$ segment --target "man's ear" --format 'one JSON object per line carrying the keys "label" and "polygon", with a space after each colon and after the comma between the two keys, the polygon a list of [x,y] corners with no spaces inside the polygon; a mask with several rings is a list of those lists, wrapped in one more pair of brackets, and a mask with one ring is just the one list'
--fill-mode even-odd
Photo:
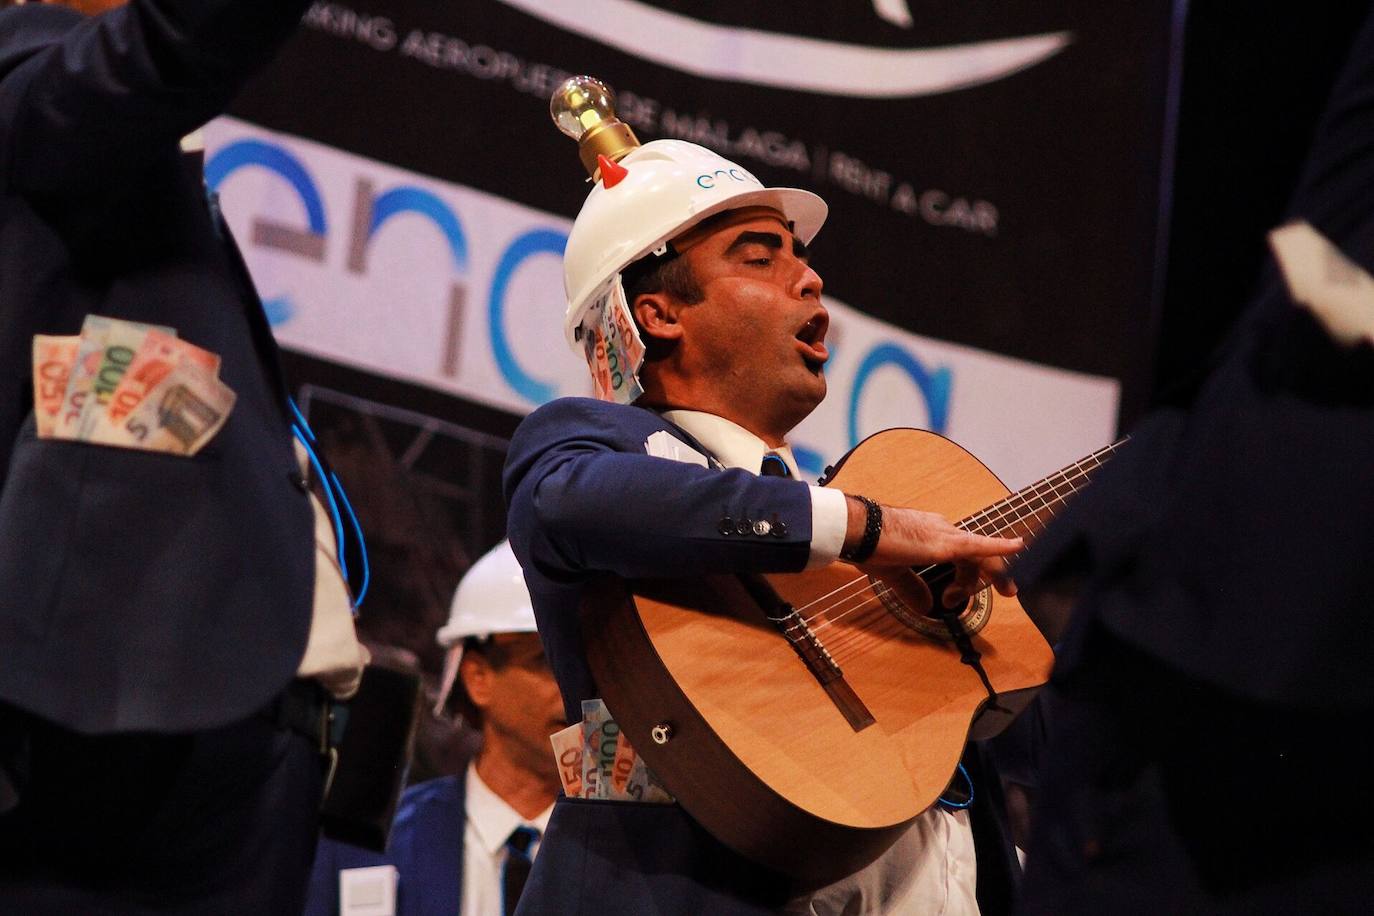
{"label": "man's ear", "polygon": [[460,664],[458,676],[469,701],[480,711],[488,707],[491,702],[493,686],[493,671],[488,660],[477,651],[466,652]]}
{"label": "man's ear", "polygon": [[632,313],[642,333],[657,340],[666,341],[676,340],[681,337],[683,329],[678,320],[678,315],[681,305],[663,293],[646,293],[638,296],[632,306]]}

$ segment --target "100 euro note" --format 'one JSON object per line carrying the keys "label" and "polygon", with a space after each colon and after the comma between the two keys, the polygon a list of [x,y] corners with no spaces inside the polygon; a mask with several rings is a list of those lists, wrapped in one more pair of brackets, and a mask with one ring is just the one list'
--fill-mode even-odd
{"label": "100 euro note", "polygon": [[583,719],[582,724],[584,754],[582,768],[583,798],[607,798],[606,789],[601,780],[601,765],[602,749],[607,723],[612,726],[611,745],[611,754],[614,755],[614,740],[619,731],[602,699],[582,700]]}
{"label": "100 euro note", "polygon": [[81,357],[78,363],[79,377],[75,374],[69,381],[69,390],[81,393],[81,403],[73,425],[63,429],[67,436],[83,441],[89,440],[97,422],[124,373],[143,343],[148,332],[155,329],[175,333],[157,326],[89,314],[83,323]]}
{"label": "100 euro note", "polygon": [[176,371],[181,360],[185,359],[214,376],[218,373],[220,361],[216,355],[157,329],[149,329],[140,347],[126,367],[116,387],[85,438],[89,441],[113,445],[131,444],[131,434],[124,425],[132,414],[157,387]]}
{"label": "100 euro note", "polygon": [[637,376],[637,370],[644,352],[644,348],[624,298],[623,290],[618,282],[613,282],[599,303],[596,326],[599,341],[604,343],[612,400],[621,404],[631,404],[644,392]]}

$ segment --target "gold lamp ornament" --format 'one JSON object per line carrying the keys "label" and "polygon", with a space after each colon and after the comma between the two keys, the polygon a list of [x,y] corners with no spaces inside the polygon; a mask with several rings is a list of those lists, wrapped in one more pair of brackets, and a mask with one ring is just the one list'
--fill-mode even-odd
{"label": "gold lamp ornament", "polygon": [[578,142],[580,159],[593,181],[604,180],[606,187],[611,187],[622,178],[625,171],[614,164],[641,144],[630,127],[616,117],[614,93],[606,84],[593,77],[583,75],[568,78],[554,91],[550,103],[550,115],[560,131]]}

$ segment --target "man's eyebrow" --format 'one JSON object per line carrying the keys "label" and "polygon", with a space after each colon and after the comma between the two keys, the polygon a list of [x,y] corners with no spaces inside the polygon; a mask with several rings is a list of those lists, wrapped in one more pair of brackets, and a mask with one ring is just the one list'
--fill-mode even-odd
{"label": "man's eyebrow", "polygon": [[[740,248],[750,244],[761,244],[770,249],[775,250],[781,249],[783,245],[783,236],[778,233],[755,231],[749,230],[741,233],[727,248],[725,253],[729,254]],[[806,245],[799,238],[792,236],[792,249],[793,255],[800,259],[806,259],[809,253]]]}

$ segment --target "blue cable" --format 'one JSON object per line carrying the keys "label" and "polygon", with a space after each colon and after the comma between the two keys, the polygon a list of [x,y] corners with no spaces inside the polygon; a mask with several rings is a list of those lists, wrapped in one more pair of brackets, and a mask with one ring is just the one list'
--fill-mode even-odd
{"label": "blue cable", "polygon": [[338,509],[338,502],[342,503],[349,516],[350,525],[357,539],[362,568],[362,583],[352,601],[355,612],[359,608],[370,585],[370,561],[363,531],[340,480],[332,469],[326,473],[312,446],[317,439],[293,398],[288,397],[287,401],[296,420],[292,428],[295,435],[301,442],[307,453],[325,492],[335,533],[337,556],[344,581],[349,582],[341,515]]}
{"label": "blue cable", "polygon": [[355,610],[360,606],[370,585],[370,565],[365,538],[359,522],[343,487],[336,474],[331,471],[330,478],[339,498],[348,514],[351,525],[358,542],[360,557],[362,564],[362,583],[356,596],[353,601],[353,606]]}
{"label": "blue cable", "polygon": [[344,580],[348,581],[347,567],[344,553],[342,520],[327,476],[318,457],[300,428],[293,425],[293,432],[306,450],[311,463],[322,485],[322,489],[326,497],[335,532],[337,557]]}
{"label": "blue cable", "polygon": [[965,783],[968,788],[968,798],[962,802],[958,802],[946,799],[942,796],[938,799],[938,803],[952,809],[960,810],[969,808],[973,802],[974,798],[974,789],[973,784],[963,764],[961,763],[957,765],[957,772],[962,775]]}
{"label": "blue cable", "polygon": [[315,437],[308,423],[299,409],[293,398],[288,396],[287,401],[296,419],[296,424],[307,436],[309,441],[304,443],[307,447],[315,441]]}

